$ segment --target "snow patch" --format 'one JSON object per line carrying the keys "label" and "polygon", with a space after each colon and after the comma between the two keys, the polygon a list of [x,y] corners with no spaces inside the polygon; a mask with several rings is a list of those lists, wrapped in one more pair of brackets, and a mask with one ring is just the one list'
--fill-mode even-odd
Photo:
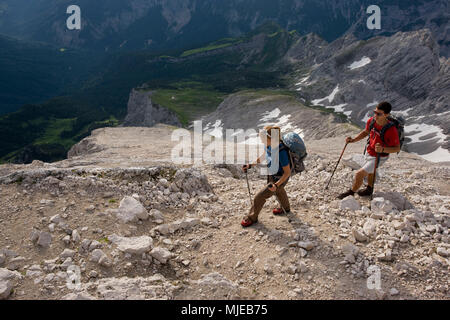
{"label": "snow patch", "polygon": [[[447,136],[443,133],[441,128],[437,126],[433,125],[423,124],[413,124],[409,125],[405,125],[405,135],[412,140],[411,143],[428,141],[429,140],[433,140],[437,138],[439,138],[438,142],[436,143],[441,143],[445,141],[446,137]],[[420,138],[433,133],[436,134],[431,138],[429,138],[424,140],[420,139]],[[412,135],[408,135],[409,132],[419,132]]]}
{"label": "snow patch", "polygon": [[365,57],[365,55],[361,60],[353,62],[352,64],[347,67],[352,70],[363,67],[364,66],[370,63],[371,63],[371,59],[369,57]]}
{"label": "snow patch", "polygon": [[[277,108],[270,112],[268,111],[264,113],[262,118],[260,120],[260,124],[257,126],[262,127],[269,125],[279,126],[280,127],[282,132],[294,132],[298,134],[303,138],[303,130],[300,129],[290,123],[289,120],[291,116],[290,114],[287,114],[280,117],[281,111],[279,108]],[[276,120],[276,123],[275,121],[269,122],[267,122],[271,120]]]}
{"label": "snow patch", "polygon": [[401,111],[392,111],[391,113],[394,115],[398,116],[407,117],[409,113],[412,109],[413,108],[408,108],[408,109]]}
{"label": "snow patch", "polygon": [[433,162],[445,162],[450,161],[450,152],[446,149],[445,149],[440,146],[439,148],[434,151],[430,153],[423,155],[419,155],[419,156],[428,161]]}
{"label": "snow patch", "polygon": [[278,108],[277,108],[272,111],[271,112],[267,111],[263,114],[263,116],[260,120],[260,122],[266,122],[272,120],[270,119],[274,119],[278,118],[281,113],[281,110]]}
{"label": "snow patch", "polygon": [[210,127],[210,123],[208,123],[204,130],[206,133],[217,138],[222,138],[223,134],[223,125],[221,120],[219,119],[220,120],[216,120],[215,124],[212,126],[214,127],[213,129],[209,129]]}
{"label": "snow patch", "polygon": [[334,106],[326,106],[324,107],[330,109],[334,109],[334,111],[338,113],[342,113],[346,115],[346,116],[350,116],[352,112],[353,111],[344,111],[344,109],[343,107],[347,105],[347,103],[343,103],[345,104],[342,104]]}
{"label": "snow patch", "polygon": [[337,85],[330,95],[326,97],[325,98],[312,100],[312,103],[315,105],[317,105],[326,100],[328,100],[329,103],[332,103],[333,99],[334,101],[335,96],[339,91],[339,85]]}
{"label": "snow patch", "polygon": [[309,76],[302,78],[297,84],[296,82],[296,86],[299,86],[303,84],[307,84],[306,83],[310,76]]}
{"label": "snow patch", "polygon": [[[405,126],[405,135],[412,140],[410,143],[414,143],[419,142],[421,143],[438,139],[435,143],[442,143],[447,138],[443,131],[440,127],[434,125],[422,124],[412,124]],[[414,152],[410,152],[417,155],[428,161],[433,162],[443,162],[450,161],[450,152],[440,146],[436,150],[427,154],[419,154]],[[431,137],[426,139],[421,139],[421,138],[431,134],[435,134]],[[408,135],[409,132],[418,132],[411,135]]]}

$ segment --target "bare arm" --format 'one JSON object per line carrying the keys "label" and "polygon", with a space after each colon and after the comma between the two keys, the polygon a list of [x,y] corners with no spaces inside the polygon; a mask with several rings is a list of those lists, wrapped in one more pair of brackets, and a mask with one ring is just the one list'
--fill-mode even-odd
{"label": "bare arm", "polygon": [[346,141],[349,143],[354,143],[359,141],[363,139],[369,135],[369,131],[365,130],[363,130],[354,138],[348,137]]}
{"label": "bare arm", "polygon": [[290,165],[289,164],[283,167],[283,174],[281,178],[275,183],[276,187],[278,187],[282,184],[290,177],[291,171]]}

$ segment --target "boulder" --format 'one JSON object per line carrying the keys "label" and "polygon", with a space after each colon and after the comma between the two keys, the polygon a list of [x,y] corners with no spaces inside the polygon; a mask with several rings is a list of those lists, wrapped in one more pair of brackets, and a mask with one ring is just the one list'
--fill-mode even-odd
{"label": "boulder", "polygon": [[146,220],[149,216],[147,211],[139,201],[132,197],[126,196],[121,201],[118,209],[112,211],[118,219],[124,223],[136,222],[140,219],[141,220]]}
{"label": "boulder", "polygon": [[75,254],[75,251],[70,249],[66,249],[61,253],[60,257],[64,259],[69,257],[73,258]]}
{"label": "boulder", "polygon": [[437,254],[443,257],[448,257],[449,255],[449,251],[444,248],[445,247],[438,247],[437,250]]}
{"label": "boulder", "polygon": [[368,241],[368,237],[361,231],[357,229],[353,229],[352,232],[353,235],[356,241],[361,242],[366,242]]}
{"label": "boulder", "polygon": [[11,271],[3,268],[0,268],[0,300],[4,300],[8,298],[9,297],[14,286],[14,281],[16,281],[22,279],[22,278],[21,274],[15,271]]}
{"label": "boulder", "polygon": [[0,281],[0,300],[4,300],[8,298],[10,295],[13,288],[13,285],[11,281]]}
{"label": "boulder", "polygon": [[214,165],[215,170],[217,168],[224,168],[228,170],[234,179],[240,179],[243,177],[243,173],[244,174],[240,165],[224,164],[218,164]]}
{"label": "boulder", "polygon": [[144,253],[148,252],[152,249],[153,245],[153,239],[147,236],[135,237],[122,237],[114,234],[108,237],[109,240],[116,245],[119,250],[125,253],[140,255]]}
{"label": "boulder", "polygon": [[192,168],[188,168],[184,169],[181,169],[176,172],[173,183],[177,185],[181,191],[190,194],[194,192],[199,193],[212,193],[213,189],[209,183],[206,175],[202,174],[198,169]]}
{"label": "boulder", "polygon": [[308,251],[312,250],[314,247],[314,243],[310,241],[302,241],[298,243],[298,247],[302,248]]}
{"label": "boulder", "polygon": [[72,231],[72,241],[76,243],[80,242],[81,238],[79,233],[76,229]]}
{"label": "boulder", "polygon": [[349,196],[340,201],[340,209],[343,210],[347,210],[356,211],[360,209],[361,207],[361,206],[358,201],[357,202],[353,196]]}
{"label": "boulder", "polygon": [[172,257],[172,253],[165,249],[160,247],[155,247],[150,253],[151,256],[156,259],[163,264],[167,263],[168,259],[169,259]]}
{"label": "boulder", "polygon": [[96,249],[92,251],[90,255],[90,261],[95,263],[99,263],[100,259],[105,256],[106,256],[104,252],[103,251],[99,249]]}
{"label": "boulder", "polygon": [[345,166],[349,167],[354,170],[358,170],[363,166],[365,162],[364,159],[364,155],[360,154],[354,154],[349,156],[345,156],[342,158],[342,162]]}
{"label": "boulder", "polygon": [[394,204],[392,202],[381,197],[377,197],[373,199],[371,203],[371,210],[374,211],[381,211],[387,213],[388,213],[392,212],[395,208]]}
{"label": "boulder", "polygon": [[156,209],[152,209],[150,212],[150,216],[151,216],[153,220],[163,220],[164,222],[164,217],[162,213],[158,210]]}
{"label": "boulder", "polygon": [[51,245],[52,239],[52,237],[50,233],[42,231],[42,232],[39,233],[39,236],[37,241],[37,245],[43,247],[43,248],[47,248]]}
{"label": "boulder", "polygon": [[405,197],[400,193],[398,192],[375,192],[374,197],[375,198],[379,198],[377,197],[383,198],[390,201],[395,207],[397,209],[400,211],[409,210],[414,208],[413,204]]}
{"label": "boulder", "polygon": [[366,235],[370,237],[374,237],[376,235],[377,227],[377,221],[373,219],[369,218],[370,219],[367,219],[363,226],[363,231]]}

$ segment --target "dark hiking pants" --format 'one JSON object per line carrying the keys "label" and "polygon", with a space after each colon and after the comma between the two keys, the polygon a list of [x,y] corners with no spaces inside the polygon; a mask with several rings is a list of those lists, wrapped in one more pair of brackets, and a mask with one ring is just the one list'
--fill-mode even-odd
{"label": "dark hiking pants", "polygon": [[[258,221],[258,216],[266,201],[268,199],[274,195],[278,195],[277,196],[280,202],[285,211],[290,211],[290,205],[288,197],[286,192],[284,188],[288,182],[289,178],[277,188],[276,193],[269,190],[267,185],[256,194],[253,204],[249,212],[248,218],[255,222]],[[272,176],[268,176],[268,183],[274,183],[279,180]]]}

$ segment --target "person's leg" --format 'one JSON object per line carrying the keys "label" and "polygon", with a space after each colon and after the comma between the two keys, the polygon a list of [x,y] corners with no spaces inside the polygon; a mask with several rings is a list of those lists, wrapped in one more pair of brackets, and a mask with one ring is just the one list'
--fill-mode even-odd
{"label": "person's leg", "polygon": [[267,199],[271,197],[274,193],[272,192],[266,186],[258,192],[255,197],[254,200],[253,204],[249,211],[249,213],[247,217],[253,221],[253,222],[257,222],[259,214],[265,203]]}
{"label": "person's leg", "polygon": [[[372,171],[369,171],[368,178],[368,183],[365,189],[363,190],[358,191],[358,195],[361,196],[371,196],[373,193],[373,189],[375,178],[374,173],[373,175],[373,171],[375,164],[368,169],[371,169]],[[387,160],[387,158],[380,158],[380,160],[378,164],[378,167],[381,167]]]}
{"label": "person's leg", "polygon": [[352,188],[345,192],[341,194],[336,198],[340,199],[344,199],[348,196],[352,196],[356,192],[357,192],[362,185],[365,177],[369,175],[369,173],[373,172],[375,164],[375,159],[377,158],[367,155],[366,154],[364,166],[356,172],[352,186]]}
{"label": "person's leg", "polygon": [[277,188],[276,194],[281,204],[283,210],[283,207],[285,211],[288,212],[290,211],[290,205],[288,197],[286,192],[284,188],[285,184],[284,182],[278,189]]}
{"label": "person's leg", "polygon": [[357,192],[362,185],[365,177],[368,176],[368,172],[367,172],[362,168],[356,172],[353,184],[351,189],[353,192]]}

